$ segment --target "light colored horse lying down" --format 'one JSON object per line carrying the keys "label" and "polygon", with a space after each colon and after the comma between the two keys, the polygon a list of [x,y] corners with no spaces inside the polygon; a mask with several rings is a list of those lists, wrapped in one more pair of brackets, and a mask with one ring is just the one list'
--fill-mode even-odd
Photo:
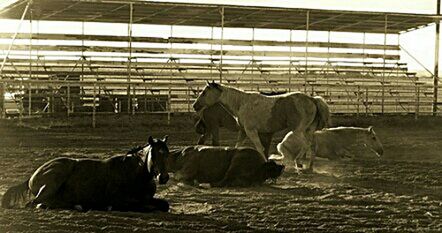
{"label": "light colored horse lying down", "polygon": [[[313,153],[318,157],[327,158],[333,160],[337,160],[343,158],[355,158],[355,151],[361,151],[362,147],[366,147],[377,154],[379,158],[383,153],[383,147],[372,127],[371,126],[367,128],[351,127],[343,127],[329,128],[317,131],[314,133],[313,146]],[[296,134],[291,130],[277,146],[278,152],[284,157],[295,161],[296,168],[297,166],[298,159],[305,155],[306,148],[302,142],[298,139]]]}

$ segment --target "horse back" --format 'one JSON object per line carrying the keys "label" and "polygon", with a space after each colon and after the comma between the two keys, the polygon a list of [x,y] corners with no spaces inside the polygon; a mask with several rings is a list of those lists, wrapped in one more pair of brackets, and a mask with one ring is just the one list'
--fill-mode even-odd
{"label": "horse back", "polygon": [[29,187],[33,195],[37,195],[38,192],[43,185],[55,185],[58,187],[62,185],[68,178],[71,174],[78,160],[70,158],[61,157],[51,160],[47,162],[42,165],[34,172],[29,181]]}
{"label": "horse back", "polygon": [[[194,147],[186,148],[183,152],[180,159],[183,164],[177,172],[186,173],[185,176],[189,179],[195,179],[203,183],[209,183],[214,181],[221,180],[229,167],[233,156],[233,154],[229,148],[223,147],[199,146]],[[188,176],[191,172],[192,175]]]}
{"label": "horse back", "polygon": [[314,120],[316,112],[316,105],[312,97],[306,95],[298,92],[289,93],[280,95],[265,97],[270,100],[267,104],[267,109],[268,113],[261,115],[262,120],[265,124],[262,131],[270,132],[274,132],[282,130],[287,128],[294,129],[298,128],[301,125],[307,125],[311,124]]}

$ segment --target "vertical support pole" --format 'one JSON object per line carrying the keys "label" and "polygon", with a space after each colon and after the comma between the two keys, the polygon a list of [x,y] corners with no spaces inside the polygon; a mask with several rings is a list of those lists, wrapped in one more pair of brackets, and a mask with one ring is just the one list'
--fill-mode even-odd
{"label": "vertical support pole", "polygon": [[357,115],[356,113],[357,117],[359,117],[360,109],[360,92],[361,94],[360,89],[360,85],[358,85],[357,88],[358,92],[357,90]]}
{"label": "vertical support pole", "polygon": [[171,89],[169,84],[168,98],[167,107],[167,120],[169,126],[171,122]]}
{"label": "vertical support pole", "polygon": [[365,112],[367,117],[368,115],[368,107],[369,101],[368,103],[369,97],[369,92],[368,87],[366,87],[365,100]]}
{"label": "vertical support pole", "polygon": [[[80,81],[84,81],[84,64],[86,61],[84,54],[84,41],[85,35],[84,37],[85,31],[85,23],[86,22],[82,21],[82,37],[81,42],[82,46],[81,55],[81,70]],[[82,86],[80,86],[80,92],[83,93],[84,93],[84,87]]]}
{"label": "vertical support pole", "polygon": [[135,115],[135,98],[137,98],[136,91],[136,85],[135,85],[132,87],[133,95],[132,94],[133,101],[131,101],[132,105],[132,115]]}
{"label": "vertical support pole", "polygon": [[419,115],[420,101],[420,87],[418,86],[416,86],[416,96],[415,111],[415,119],[417,120]]}
{"label": "vertical support pole", "polygon": [[191,112],[190,108],[191,110],[190,104],[191,106],[190,98],[190,94],[191,92],[190,87],[188,84],[186,91],[187,92],[186,95],[187,108],[187,112],[189,113]]}
{"label": "vertical support pole", "polygon": [[310,11],[307,11],[306,16],[306,31],[305,48],[305,75],[304,90],[305,94],[307,92],[307,88],[308,72],[308,59],[309,53],[308,55],[309,38],[309,33],[310,15]]}
{"label": "vertical support pole", "polygon": [[220,78],[219,80],[221,84],[223,80],[223,53],[224,35],[224,15],[225,11],[224,7],[221,7],[220,13],[221,15],[221,40],[220,57],[220,63],[219,67],[220,71]]}
{"label": "vertical support pole", "polygon": [[3,82],[2,85],[2,90],[1,92],[2,96],[0,97],[2,101],[1,103],[2,105],[2,109],[1,114],[2,118],[6,118],[5,103],[6,85],[7,87],[6,82]]}
{"label": "vertical support pole", "polygon": [[256,65],[255,58],[255,50],[254,46],[255,34],[255,28],[252,28],[252,59],[250,63],[251,67],[251,75],[252,73],[251,80],[252,84],[255,83],[254,77],[253,73],[254,75],[254,66]]}
{"label": "vertical support pole", "polygon": [[147,107],[147,86],[145,86],[144,89],[144,111],[147,112],[148,112]]}
{"label": "vertical support pole", "polygon": [[214,28],[212,25],[211,30],[211,35],[210,52],[210,76],[212,79],[213,67],[214,66],[213,53],[214,33]]}
{"label": "vertical support pole", "polygon": [[128,63],[127,72],[128,72],[127,81],[128,85],[127,88],[127,113],[130,114],[131,110],[131,105],[132,101],[131,96],[131,69],[132,63],[131,65],[132,59],[132,34],[133,14],[133,3],[130,3],[129,6],[130,10],[129,15],[128,34],[128,41],[129,41],[128,45],[129,49]]}
{"label": "vertical support pole", "polygon": [[290,28],[289,33],[290,33],[289,37],[290,45],[289,49],[290,53],[289,60],[289,71],[288,69],[289,74],[288,85],[289,83],[288,87],[289,85],[288,91],[291,92],[292,76],[292,49],[293,51],[292,46],[292,31]]}
{"label": "vertical support pole", "polygon": [[68,83],[67,86],[67,116],[69,119],[70,115],[70,110],[71,106],[70,101],[71,103],[70,88],[70,83]]}
{"label": "vertical support pole", "polygon": [[[438,20],[437,19],[436,24],[435,49],[434,73],[433,80],[433,98],[432,115],[436,117],[438,110],[437,102],[438,104],[438,95],[439,75],[439,59],[440,39],[440,21]],[[437,15],[440,15],[440,7],[441,3],[440,0],[437,0]]]}
{"label": "vertical support pole", "polygon": [[92,112],[93,110],[92,115],[92,127],[95,128],[96,126],[96,82],[94,82],[93,87],[93,107]]}
{"label": "vertical support pole", "polygon": [[[329,73],[329,69],[332,64],[330,62],[330,55],[331,39],[331,33],[332,32],[328,31],[327,40],[328,44],[327,45],[327,73]],[[327,86],[326,93],[328,95],[330,94],[329,87],[329,80],[326,75],[326,82]]]}
{"label": "vertical support pole", "polygon": [[28,93],[29,91],[28,96],[28,116],[31,116],[32,114],[32,84],[33,83],[29,82],[28,87]]}
{"label": "vertical support pole", "polygon": [[386,60],[386,46],[387,40],[388,22],[388,16],[389,15],[385,14],[384,25],[384,34],[383,59],[383,63],[382,82],[382,92],[381,107],[381,111],[382,115],[384,115],[385,101],[385,78]]}
{"label": "vertical support pole", "polygon": [[[362,52],[363,54],[362,61],[363,71],[366,71],[364,70],[368,67],[366,67],[365,58],[365,54],[366,50],[365,52],[366,40],[366,34],[364,31],[363,36],[363,48]],[[367,68],[367,72],[368,74],[368,70]]]}
{"label": "vertical support pole", "polygon": [[31,116],[32,112],[31,99],[32,99],[31,94],[32,90],[31,86],[32,76],[32,39],[33,35],[32,22],[32,8],[31,6],[29,17],[30,24],[29,43],[29,76],[28,80],[31,82],[29,82],[28,91],[29,91],[28,96],[28,116]]}

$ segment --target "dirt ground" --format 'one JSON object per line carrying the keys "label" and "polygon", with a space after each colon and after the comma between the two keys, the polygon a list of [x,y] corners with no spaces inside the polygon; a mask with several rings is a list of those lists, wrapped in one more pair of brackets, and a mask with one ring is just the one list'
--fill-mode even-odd
{"label": "dirt ground", "polygon": [[[386,118],[372,117],[363,119],[349,118],[337,118],[335,125],[375,126],[375,130],[384,144],[385,155],[381,159],[362,157],[352,161],[331,162],[326,160],[318,161],[314,174],[296,174],[292,165],[288,164],[283,175],[277,182],[249,188],[199,188],[179,184],[172,180],[167,184],[159,187],[157,195],[170,201],[171,213],[102,212],[96,211],[82,212],[62,210],[14,209],[0,209],[0,232],[154,232],[362,232],[442,232],[442,119],[425,118],[418,121],[408,117],[396,117]],[[189,145],[196,143],[197,137],[193,130],[191,118],[186,116],[173,116],[171,125],[167,125],[164,117],[148,117],[141,119],[118,118],[99,121],[96,129],[89,128],[89,120],[84,118],[68,121],[46,118],[24,121],[17,126],[17,120],[0,121],[0,196],[10,186],[26,179],[39,166],[46,161],[59,156],[104,158],[112,155],[124,153],[133,146],[144,142],[150,134],[161,138],[165,133],[169,135],[171,147]],[[225,145],[234,145],[235,134],[223,130],[221,142]],[[274,141],[276,143],[283,135],[278,135]]]}

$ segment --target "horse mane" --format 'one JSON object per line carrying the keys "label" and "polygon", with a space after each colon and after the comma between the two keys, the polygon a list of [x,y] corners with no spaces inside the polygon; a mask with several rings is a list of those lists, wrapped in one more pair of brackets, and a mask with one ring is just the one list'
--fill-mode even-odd
{"label": "horse mane", "polygon": [[127,155],[134,154],[138,152],[144,148],[143,146],[137,146],[132,148],[125,154]]}
{"label": "horse mane", "polygon": [[327,133],[330,133],[335,135],[335,140],[347,143],[352,145],[356,144],[362,139],[361,136],[364,138],[367,132],[367,128],[353,127],[335,127],[337,128],[332,128],[324,129],[323,131]]}

